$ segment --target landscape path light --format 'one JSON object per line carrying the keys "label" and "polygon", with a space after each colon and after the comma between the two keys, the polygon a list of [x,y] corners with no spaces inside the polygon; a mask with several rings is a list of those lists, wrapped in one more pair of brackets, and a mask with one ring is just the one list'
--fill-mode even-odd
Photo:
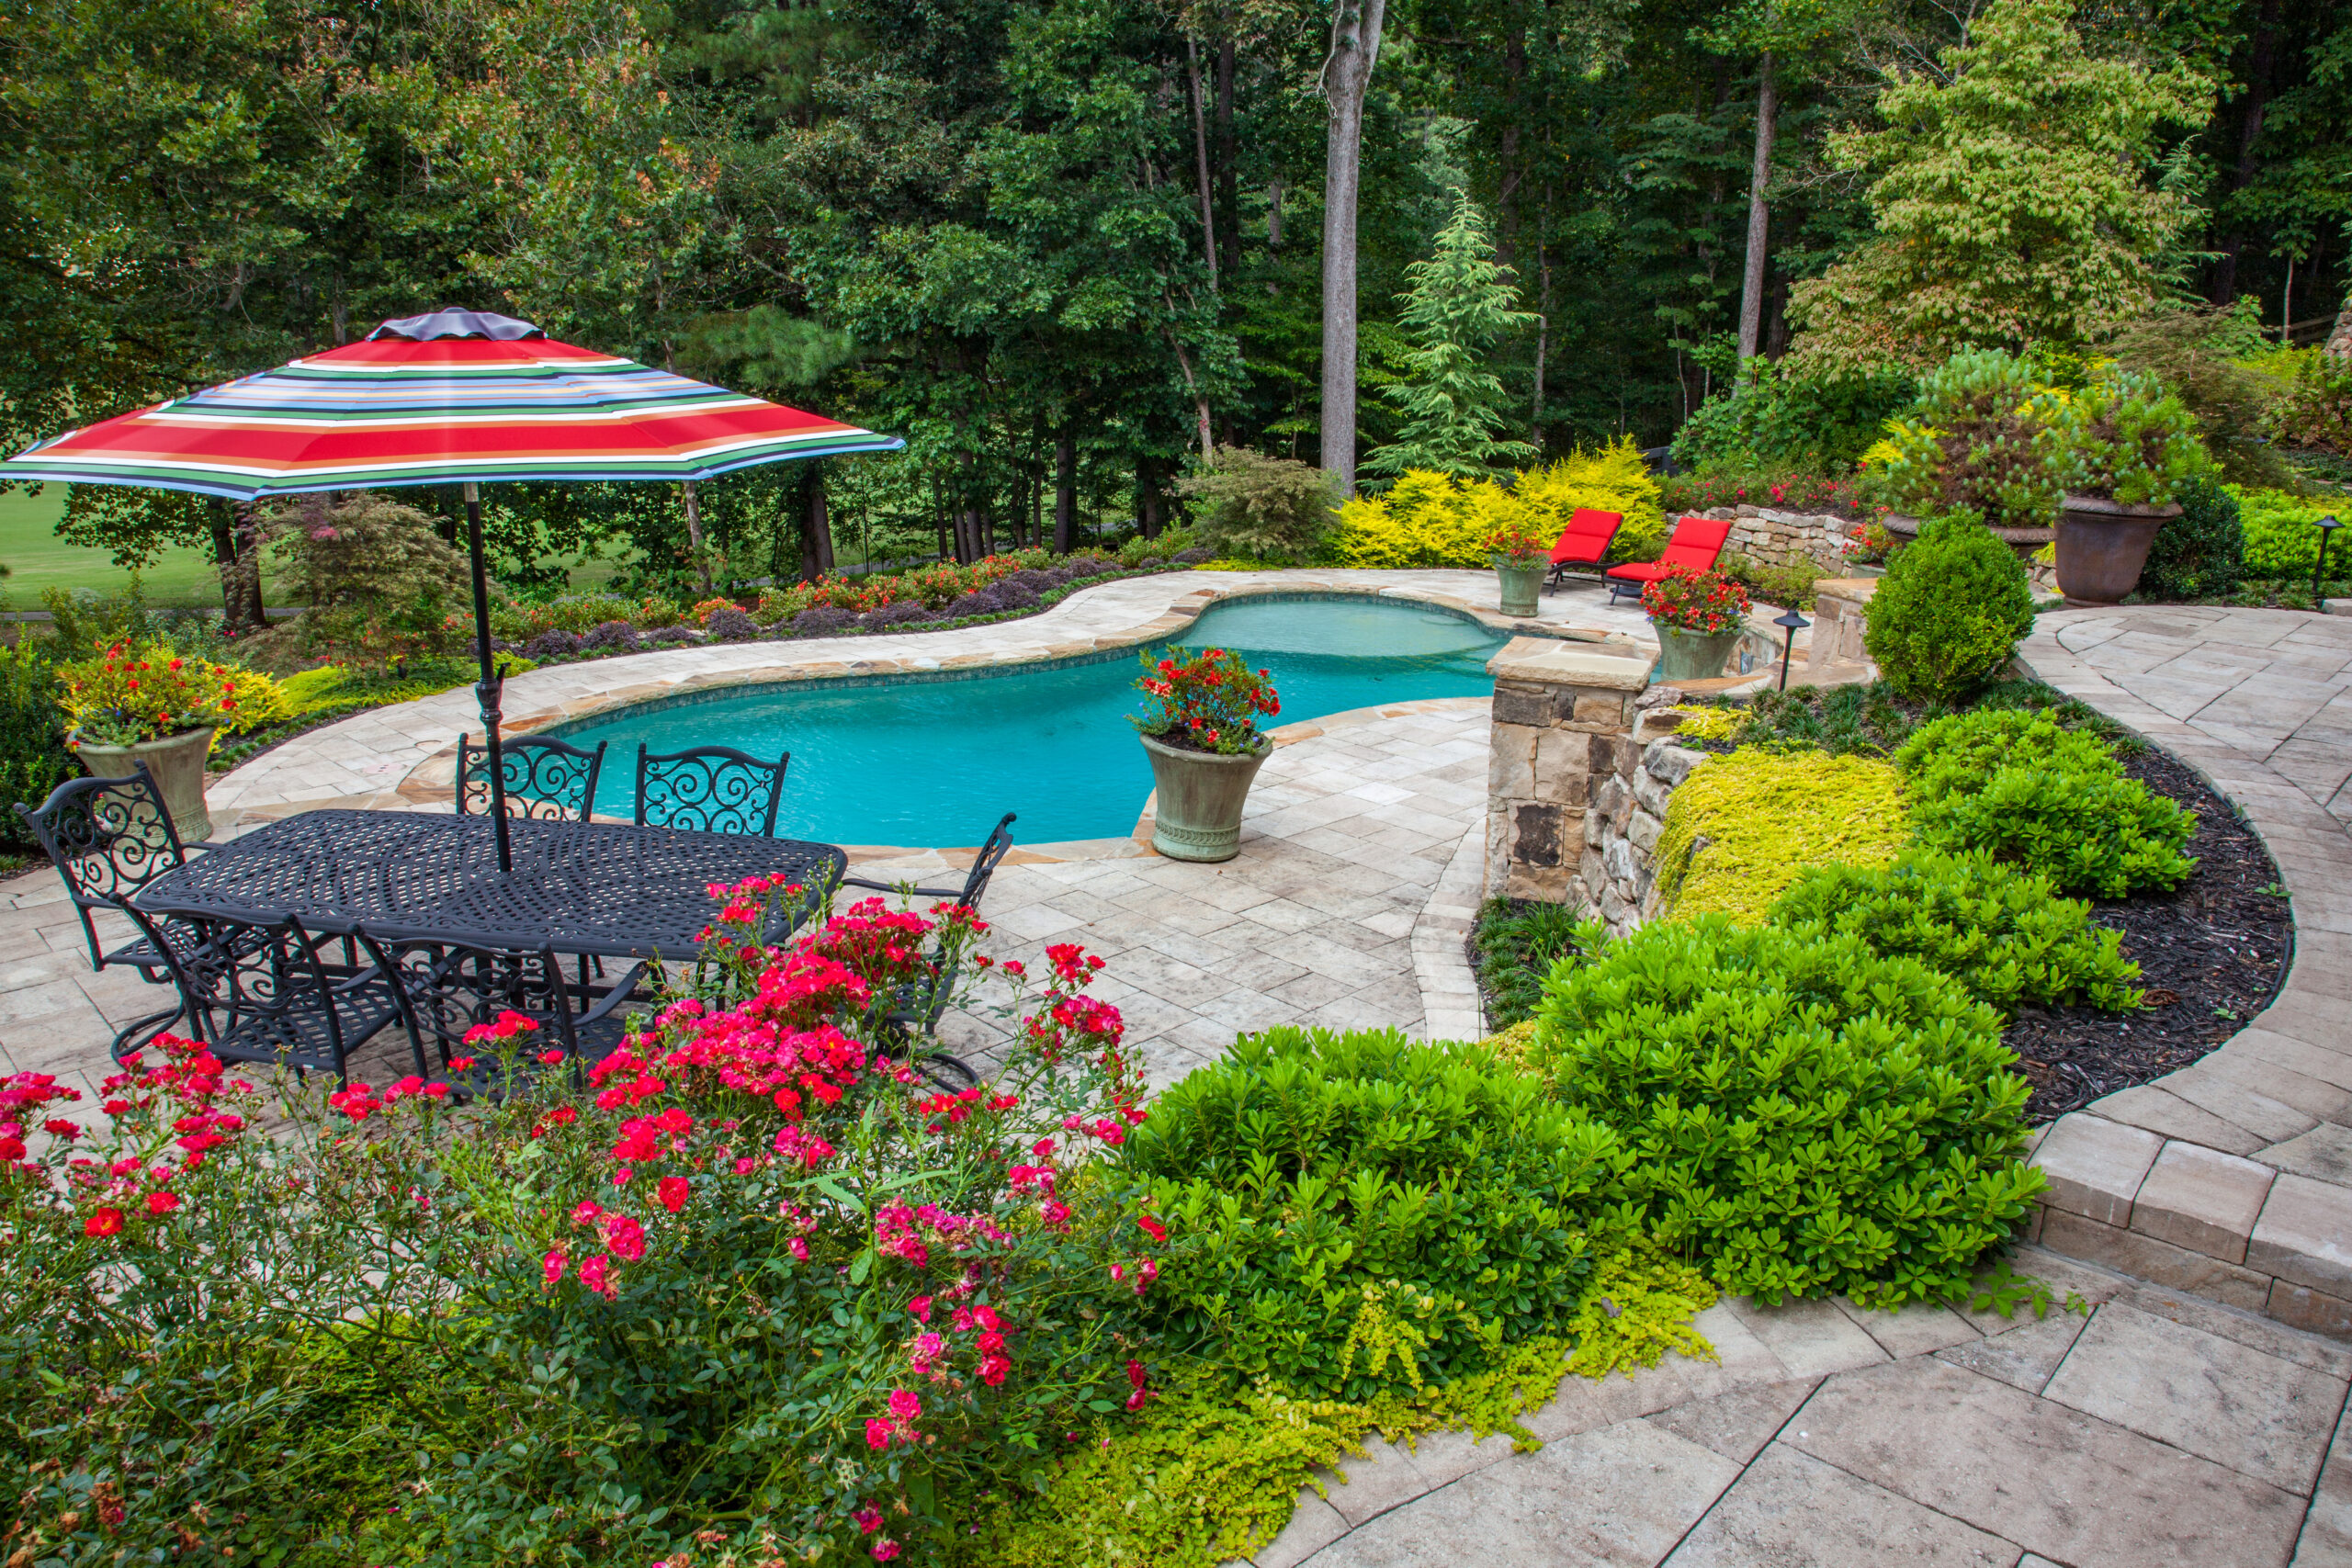
{"label": "landscape path light", "polygon": [[1770,623],[1784,629],[1784,652],[1780,681],[1780,690],[1785,693],[1792,655],[1793,638],[1797,631],[1808,627],[1811,624],[1792,606]]}

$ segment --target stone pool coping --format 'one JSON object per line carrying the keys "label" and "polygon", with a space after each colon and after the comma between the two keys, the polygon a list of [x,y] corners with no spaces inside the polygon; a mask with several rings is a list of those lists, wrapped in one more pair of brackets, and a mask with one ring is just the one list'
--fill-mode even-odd
{"label": "stone pool coping", "polygon": [[[1610,607],[1602,592],[1576,585],[1543,598],[1533,619],[1507,618],[1499,613],[1497,579],[1491,571],[1288,570],[1258,572],[1173,573],[1126,579],[1080,591],[1039,616],[942,632],[706,645],[546,667],[514,677],[504,685],[505,734],[527,734],[636,704],[732,685],[975,671],[1081,658],[1138,646],[1180,632],[1215,604],[1241,597],[1310,592],[1397,598],[1455,611],[1498,633],[1636,647],[1655,644],[1640,610]],[[372,709],[291,739],[210,784],[207,793],[220,829],[327,806],[410,809],[447,805],[452,799],[457,739],[480,728],[473,692],[462,687],[415,701]]]}

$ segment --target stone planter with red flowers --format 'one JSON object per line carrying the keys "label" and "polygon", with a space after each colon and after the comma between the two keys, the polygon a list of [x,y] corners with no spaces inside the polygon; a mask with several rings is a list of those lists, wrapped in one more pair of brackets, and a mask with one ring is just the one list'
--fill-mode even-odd
{"label": "stone planter with red flowers", "polygon": [[1552,541],[1531,530],[1523,519],[1514,517],[1492,530],[1484,544],[1498,579],[1498,607],[1502,615],[1530,619],[1539,615],[1539,597]]}
{"label": "stone planter with red flowers", "polygon": [[1136,682],[1156,709],[1134,719],[1153,770],[1157,790],[1153,847],[1160,855],[1190,862],[1222,862],[1238,854],[1239,826],[1250,786],[1273,744],[1256,728],[1260,719],[1279,714],[1279,701],[1268,670],[1252,671],[1236,653],[1223,649],[1193,650],[1169,649],[1156,661],[1148,652],[1142,656],[1148,672]]}
{"label": "stone planter with red flowers", "polygon": [[1668,567],[1663,576],[1644,585],[1643,603],[1660,641],[1661,658],[1656,678],[1664,683],[1721,677],[1741,637],[1751,604],[1744,586],[1717,572],[1698,570],[1679,565]]}
{"label": "stone planter with red flowers", "polygon": [[235,678],[220,667],[175,654],[167,645],[115,643],[92,659],[62,666],[65,709],[72,725],[66,741],[95,777],[129,777],[143,763],[153,777],[175,830],[184,841],[204,840],[212,829],[204,796],[205,762],[216,728],[232,719],[235,707]]}

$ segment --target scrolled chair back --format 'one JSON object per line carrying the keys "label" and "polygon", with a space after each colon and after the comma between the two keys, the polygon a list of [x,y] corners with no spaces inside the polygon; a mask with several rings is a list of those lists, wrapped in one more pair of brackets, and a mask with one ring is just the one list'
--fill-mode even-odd
{"label": "scrolled chair back", "polygon": [[142,761],[130,777],[73,779],[58,785],[38,807],[18,803],[15,807],[56,868],[82,920],[95,967],[103,967],[104,955],[90,916],[93,908],[126,908],[129,900],[155,878],[186,863],[187,855],[157,786]]}
{"label": "scrolled chair back", "polygon": [[703,747],[668,754],[654,754],[640,743],[638,749],[636,809],[637,824],[704,831],[773,837],[783,783],[789,761],[788,751],[771,763],[728,747]]}
{"label": "scrolled chair back", "polygon": [[[501,739],[501,772],[508,817],[585,822],[593,812],[596,784],[607,745],[601,741],[592,751],[553,739]],[[466,735],[459,736],[456,804],[458,815],[488,815],[492,799],[487,745],[475,746]]]}

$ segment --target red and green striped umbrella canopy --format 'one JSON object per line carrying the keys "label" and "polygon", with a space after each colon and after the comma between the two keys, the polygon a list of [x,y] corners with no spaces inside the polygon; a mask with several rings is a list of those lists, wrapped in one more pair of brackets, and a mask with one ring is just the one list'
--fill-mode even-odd
{"label": "red and green striped umbrella canopy", "polygon": [[470,311],[445,310],[382,324],[366,340],[68,433],[0,463],[0,478],[150,486],[244,500],[277,494],[472,481],[563,480],[697,480],[763,463],[902,447],[899,439],[548,338],[526,321]]}

